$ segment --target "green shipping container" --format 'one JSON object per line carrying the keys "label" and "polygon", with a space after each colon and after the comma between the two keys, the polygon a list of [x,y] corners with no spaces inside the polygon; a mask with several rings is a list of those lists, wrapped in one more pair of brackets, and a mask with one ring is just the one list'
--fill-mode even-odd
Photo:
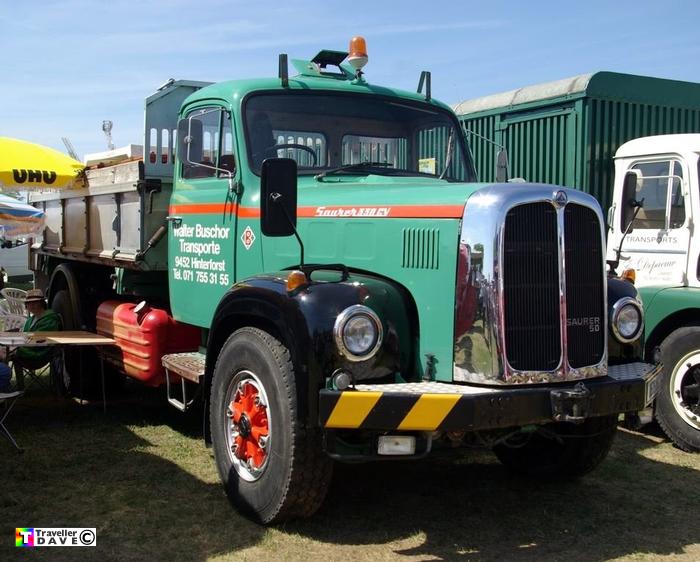
{"label": "green shipping container", "polygon": [[528,181],[558,184],[577,188],[594,195],[605,209],[610,205],[614,173],[613,156],[619,145],[631,139],[649,135],[700,132],[700,84],[609,72],[598,72],[461,102],[454,106],[469,140],[480,181],[495,181],[495,166],[498,147],[484,139],[493,141],[508,150],[511,177],[522,177]]}

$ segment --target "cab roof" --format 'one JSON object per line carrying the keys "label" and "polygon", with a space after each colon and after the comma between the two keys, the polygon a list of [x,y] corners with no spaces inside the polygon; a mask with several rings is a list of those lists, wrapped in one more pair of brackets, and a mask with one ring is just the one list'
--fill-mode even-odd
{"label": "cab roof", "polygon": [[615,154],[615,158],[624,158],[638,156],[644,156],[657,154],[693,152],[700,153],[700,134],[671,134],[667,135],[661,135],[642,137],[628,141],[620,146]]}
{"label": "cab roof", "polygon": [[[328,91],[353,94],[380,95],[399,98],[405,100],[425,103],[451,111],[450,106],[432,98],[427,102],[424,94],[376,85],[369,83],[364,80],[357,80],[347,74],[318,72],[312,73],[289,76],[288,87],[283,87],[280,78],[263,78],[225,81],[209,85],[198,90],[187,98],[185,105],[206,99],[222,99],[234,102],[239,101],[249,94],[261,91],[283,91],[288,90],[321,91]],[[305,61],[292,61],[298,69]]]}

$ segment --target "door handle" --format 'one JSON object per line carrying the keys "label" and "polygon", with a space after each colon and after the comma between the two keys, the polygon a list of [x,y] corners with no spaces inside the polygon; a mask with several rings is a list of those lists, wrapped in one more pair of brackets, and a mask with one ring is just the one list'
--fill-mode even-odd
{"label": "door handle", "polygon": [[173,215],[169,215],[164,219],[168,222],[172,222],[174,227],[175,227],[179,226],[182,222],[182,217],[180,216]]}

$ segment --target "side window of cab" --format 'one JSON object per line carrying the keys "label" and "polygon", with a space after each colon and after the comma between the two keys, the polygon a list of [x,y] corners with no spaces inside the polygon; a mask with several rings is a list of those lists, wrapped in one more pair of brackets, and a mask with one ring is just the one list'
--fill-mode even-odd
{"label": "side window of cab", "polygon": [[674,159],[667,159],[657,161],[636,163],[632,168],[638,175],[636,190],[634,196],[636,200],[643,203],[632,225],[636,229],[671,229],[683,227],[685,220],[685,203],[683,193],[683,174],[682,167],[679,161]]}
{"label": "side window of cab", "polygon": [[224,177],[232,176],[236,170],[236,165],[233,147],[233,130],[230,112],[220,107],[204,107],[189,111],[178,125],[179,152],[181,164],[181,178],[186,179],[194,179]]}

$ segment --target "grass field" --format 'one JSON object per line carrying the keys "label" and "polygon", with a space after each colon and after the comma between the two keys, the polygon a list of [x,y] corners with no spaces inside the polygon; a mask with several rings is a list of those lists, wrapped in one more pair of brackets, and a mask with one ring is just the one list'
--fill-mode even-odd
{"label": "grass field", "polygon": [[[577,483],[547,485],[509,476],[490,453],[475,452],[457,460],[435,459],[424,461],[337,466],[331,491],[323,508],[313,519],[267,529],[251,523],[232,510],[221,489],[211,456],[200,440],[200,415],[184,415],[166,405],[159,391],[136,389],[129,397],[111,401],[105,416],[99,404],[81,405],[33,389],[17,405],[8,426],[25,450],[21,456],[0,440],[0,522],[0,560],[118,560],[122,561],[287,560],[555,560],[578,561],[621,560],[700,560],[700,456],[683,453],[657,436],[620,431],[611,455],[597,471]],[[14,527],[97,527],[97,548],[18,549],[14,547]]]}

